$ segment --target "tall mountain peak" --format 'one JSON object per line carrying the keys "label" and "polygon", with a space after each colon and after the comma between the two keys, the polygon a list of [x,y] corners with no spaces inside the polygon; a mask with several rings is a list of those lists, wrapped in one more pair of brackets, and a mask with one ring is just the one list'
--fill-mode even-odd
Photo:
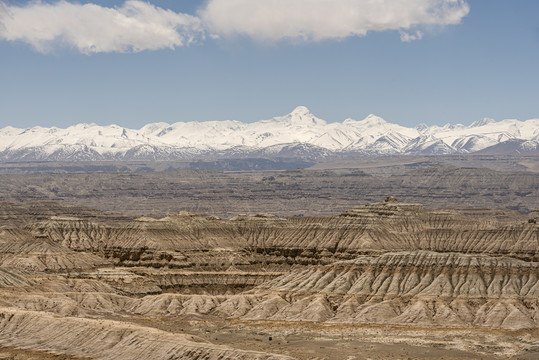
{"label": "tall mountain peak", "polygon": [[370,125],[371,126],[378,126],[383,125],[388,123],[382,118],[373,114],[369,114],[366,118],[360,121],[361,123]]}
{"label": "tall mountain peak", "polygon": [[95,124],[78,124],[64,129],[35,127],[24,130],[11,127],[0,129],[0,161],[44,161],[74,159],[88,160],[197,159],[220,157],[255,156],[288,156],[292,145],[295,156],[306,156],[304,150],[298,151],[297,144],[309,149],[309,156],[326,156],[333,153],[385,154],[437,154],[474,152],[508,140],[530,141],[529,146],[518,151],[534,151],[539,135],[539,118],[522,121],[508,119],[496,122],[490,119],[482,119],[469,126],[460,125],[432,126],[420,125],[414,129],[387,122],[380,117],[372,114],[360,121],[348,119],[342,122],[327,123],[314,115],[304,106],[298,106],[289,113],[269,119],[248,123],[230,121],[162,123],[149,124],[137,131],[117,125],[99,126]]}
{"label": "tall mountain peak", "polygon": [[294,125],[308,126],[319,125],[324,125],[327,123],[323,120],[318,118],[313,114],[310,111],[307,107],[303,106],[297,106],[292,112],[280,118],[287,122]]}
{"label": "tall mountain peak", "polygon": [[294,115],[301,115],[299,116],[306,115],[312,115],[309,109],[305,106],[298,106],[289,114]]}

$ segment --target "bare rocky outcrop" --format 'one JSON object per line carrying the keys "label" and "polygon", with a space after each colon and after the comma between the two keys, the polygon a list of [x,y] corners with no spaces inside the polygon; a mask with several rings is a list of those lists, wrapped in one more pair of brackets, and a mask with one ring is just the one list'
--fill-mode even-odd
{"label": "bare rocky outcrop", "polygon": [[[3,175],[0,179],[0,198],[11,203],[0,202],[0,221],[42,220],[54,215],[75,215],[80,218],[96,219],[89,207],[108,212],[106,217],[100,216],[99,220],[127,218],[117,214],[128,214],[133,217],[144,215],[158,217],[184,210],[198,212],[202,211],[227,219],[242,213],[270,213],[281,217],[298,215],[311,216],[327,216],[339,213],[355,206],[379,201],[388,195],[393,195],[403,202],[424,204],[431,208],[476,207],[492,209],[501,208],[527,213],[536,208],[539,201],[538,183],[539,173],[524,170],[537,165],[537,157],[518,157],[506,158],[487,156],[431,157],[389,157],[336,159],[340,166],[330,166],[331,170],[324,170],[324,165],[320,164],[320,170],[253,171],[227,172],[208,170],[163,171],[167,165],[159,162],[103,164],[102,172],[80,173],[92,164],[77,163],[78,170],[71,169],[59,170],[67,173],[28,175]],[[44,163],[29,165],[38,169],[45,167]],[[177,169],[179,164],[170,164],[170,170]],[[489,170],[483,167],[491,168],[504,171]],[[510,218],[519,217],[512,213]],[[60,203],[50,203],[49,199]],[[126,173],[130,169],[136,172]]]}
{"label": "bare rocky outcrop", "polygon": [[55,271],[94,268],[109,265],[109,261],[93,254],[84,252],[76,252],[57,243],[40,239],[35,240],[19,241],[0,244],[0,266],[8,268],[13,268],[24,269],[34,271]]}
{"label": "bare rocky outcrop", "polygon": [[[118,265],[187,268],[194,267],[227,268],[234,264],[247,266],[251,263],[299,264],[325,263],[353,258],[359,255],[371,252],[402,250],[422,250],[448,252],[504,254],[538,261],[539,231],[537,226],[528,223],[510,224],[499,222],[487,215],[471,217],[456,211],[430,211],[417,204],[410,204],[395,202],[384,202],[350,210],[335,217],[309,217],[280,219],[264,216],[243,217],[250,221],[224,221],[212,218],[181,215],[157,219],[145,219],[113,225],[82,220],[53,219],[29,225],[28,230],[36,236],[45,236],[51,240],[76,251],[90,251],[115,260]],[[208,251],[212,252],[212,256],[207,256]]]}
{"label": "bare rocky outcrop", "polygon": [[[442,328],[459,334],[478,333],[473,350],[482,352],[486,334],[493,332],[509,339],[506,350],[516,355],[539,346],[539,225],[520,220],[508,222],[504,210],[458,209],[431,210],[415,203],[409,204],[389,197],[380,202],[356,207],[332,216],[278,217],[270,214],[240,215],[228,221],[203,213],[182,212],[161,218],[144,216],[131,219],[103,220],[99,215],[92,219],[66,214],[17,225],[16,221],[0,227],[0,346],[104,359],[139,357],[212,359],[239,358],[281,358],[258,340],[247,345],[230,340],[254,336],[245,324],[262,329],[280,327],[280,342],[298,326],[306,326],[316,330],[369,327],[393,331]],[[442,336],[433,341],[448,347],[456,346]],[[226,326],[228,333],[226,342],[219,334]],[[264,341],[274,343],[277,336],[268,335]],[[279,353],[288,354],[286,346]],[[231,346],[216,345],[221,341]]]}
{"label": "bare rocky outcrop", "polygon": [[11,269],[1,268],[0,266],[0,288],[30,286],[33,284],[24,274],[19,271]]}
{"label": "bare rocky outcrop", "polygon": [[[539,263],[506,258],[448,253],[422,252],[385,253],[378,257],[363,257],[350,261],[337,263],[321,268],[293,271],[257,288],[257,294],[267,293],[275,294],[271,302],[280,306],[274,306],[274,313],[264,315],[271,318],[316,321],[367,322],[488,326],[533,328],[539,326]],[[246,318],[259,317],[256,309],[246,314]]]}
{"label": "bare rocky outcrop", "polygon": [[181,334],[174,334],[159,330],[125,323],[101,319],[97,320],[84,318],[60,317],[50,314],[0,308],[0,344],[7,346],[44,350],[76,356],[104,359],[208,359],[291,359],[285,356],[267,354],[251,351],[243,351],[207,343],[203,339]]}

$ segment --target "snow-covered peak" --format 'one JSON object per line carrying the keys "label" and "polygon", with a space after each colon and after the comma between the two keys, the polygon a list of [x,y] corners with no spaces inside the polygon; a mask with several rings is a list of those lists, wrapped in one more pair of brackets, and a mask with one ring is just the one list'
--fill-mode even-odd
{"label": "snow-covered peak", "polygon": [[388,124],[384,119],[380,117],[373,114],[369,114],[366,118],[360,121],[359,120],[359,124],[364,125],[370,127],[375,127],[382,126]]}
{"label": "snow-covered peak", "polygon": [[165,122],[158,122],[156,123],[151,123],[147,124],[141,128],[140,127],[140,132],[145,135],[156,134],[169,127],[171,125]]}
{"label": "snow-covered peak", "polygon": [[[81,123],[74,125],[67,128],[68,129],[77,129],[77,130],[81,129],[85,130],[86,129],[90,129],[88,128],[99,126],[95,123],[89,123],[91,124],[85,123]],[[108,125],[110,126],[114,126],[113,123],[112,125]]]}
{"label": "snow-covered peak", "polygon": [[483,118],[474,122],[469,126],[470,128],[484,126],[490,124],[495,123],[495,120],[491,118]]}
{"label": "snow-covered peak", "polygon": [[303,106],[297,106],[290,114],[290,115],[305,116],[312,116],[312,114],[310,110],[307,107]]}
{"label": "snow-covered peak", "polygon": [[482,119],[469,126],[460,125],[428,126],[423,124],[410,128],[386,121],[380,117],[372,114],[359,121],[347,119],[342,122],[327,123],[313,115],[306,106],[298,106],[288,114],[269,119],[246,123],[233,120],[200,122],[150,123],[137,130],[127,128],[117,125],[100,126],[95,124],[79,124],[65,128],[46,128],[38,126],[26,129],[7,127],[0,130],[0,161],[15,161],[19,159],[57,160],[66,159],[63,154],[69,154],[69,159],[79,158],[87,160],[95,159],[117,159],[176,158],[180,156],[221,156],[256,153],[265,154],[267,149],[285,148],[293,143],[295,149],[303,146],[321,149],[325,152],[357,152],[365,154],[441,154],[474,152],[509,140],[530,141],[528,148],[534,148],[539,136],[539,118],[523,121],[508,119],[496,122],[491,119]]}
{"label": "snow-covered peak", "polygon": [[298,106],[290,113],[286,115],[279,117],[275,117],[273,120],[280,123],[286,123],[287,125],[303,127],[306,126],[322,126],[327,125],[325,121],[316,117],[314,114],[312,114],[308,108],[304,106]]}

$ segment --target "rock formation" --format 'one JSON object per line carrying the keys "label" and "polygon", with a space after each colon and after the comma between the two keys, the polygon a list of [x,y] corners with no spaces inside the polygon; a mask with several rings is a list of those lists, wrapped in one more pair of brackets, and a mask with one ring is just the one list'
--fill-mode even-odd
{"label": "rock formation", "polygon": [[[132,219],[95,214],[92,218],[71,214],[16,218],[0,228],[0,352],[3,348],[29,355],[31,351],[48,354],[106,359],[150,358],[215,359],[249,358],[262,359],[309,358],[291,334],[313,340],[313,332],[329,337],[346,332],[349,340],[359,332],[372,340],[374,328],[386,334],[371,341],[388,343],[413,342],[419,332],[428,332],[421,343],[473,354],[508,355],[537,354],[539,344],[539,225],[528,222],[524,215],[516,221],[508,221],[502,210],[496,212],[474,209],[430,210],[419,204],[402,203],[392,196],[383,201],[353,208],[333,216],[280,217],[264,213],[239,215],[229,220],[201,213],[184,212],[159,219],[145,216]],[[499,339],[497,345],[486,339]]]}

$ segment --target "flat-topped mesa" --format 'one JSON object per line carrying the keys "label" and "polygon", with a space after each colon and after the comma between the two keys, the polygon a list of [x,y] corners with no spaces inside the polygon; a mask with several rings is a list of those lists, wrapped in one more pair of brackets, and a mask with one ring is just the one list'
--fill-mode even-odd
{"label": "flat-topped mesa", "polygon": [[230,221],[284,221],[285,219],[279,217],[273,214],[265,213],[256,213],[258,214],[250,215],[244,214],[240,214],[230,219]]}
{"label": "flat-topped mesa", "polygon": [[411,203],[401,203],[393,196],[387,196],[383,202],[365,205],[361,207],[353,208],[344,212],[339,215],[341,217],[371,217],[386,216],[405,215],[423,213],[427,211],[421,204]]}
{"label": "flat-topped mesa", "polygon": [[169,215],[164,218],[157,220],[160,221],[187,222],[194,221],[221,221],[221,218],[204,212],[197,212],[181,211],[177,213]]}
{"label": "flat-topped mesa", "polygon": [[73,216],[67,216],[63,215],[65,216],[52,216],[51,215],[50,220],[61,221],[74,221],[72,222],[79,221],[83,221],[83,219]]}

